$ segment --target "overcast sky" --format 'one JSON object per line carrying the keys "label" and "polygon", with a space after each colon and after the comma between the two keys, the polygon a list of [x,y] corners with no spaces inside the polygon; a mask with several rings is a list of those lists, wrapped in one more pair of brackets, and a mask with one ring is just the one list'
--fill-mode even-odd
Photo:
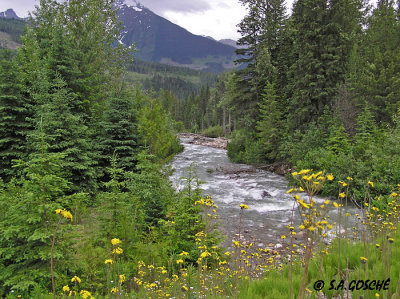
{"label": "overcast sky", "polygon": [[[241,36],[237,32],[237,25],[246,14],[245,8],[240,4],[238,0],[140,0],[138,1],[156,13],[162,16],[195,34],[200,35],[207,35],[219,40],[225,38],[237,39]],[[39,4],[39,0],[0,0],[0,12],[12,7],[21,18],[27,16],[28,12],[34,9],[35,4]],[[287,0],[288,6],[291,7],[292,0]]]}

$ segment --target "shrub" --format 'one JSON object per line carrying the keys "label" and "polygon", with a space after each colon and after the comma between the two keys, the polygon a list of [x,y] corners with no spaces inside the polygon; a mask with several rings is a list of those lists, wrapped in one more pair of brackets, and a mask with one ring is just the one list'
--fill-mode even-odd
{"label": "shrub", "polygon": [[218,126],[213,126],[208,128],[203,131],[203,135],[207,137],[212,137],[214,138],[224,136],[223,129],[221,126],[217,125]]}

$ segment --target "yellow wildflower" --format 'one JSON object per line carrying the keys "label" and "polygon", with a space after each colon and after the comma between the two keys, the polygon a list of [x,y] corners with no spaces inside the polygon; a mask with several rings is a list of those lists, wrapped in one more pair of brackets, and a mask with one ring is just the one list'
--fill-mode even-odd
{"label": "yellow wildflower", "polygon": [[71,279],[71,282],[76,282],[81,283],[81,279],[79,277],[75,276]]}
{"label": "yellow wildflower", "polygon": [[81,290],[80,292],[80,296],[81,295],[83,299],[85,299],[89,297],[91,297],[91,293],[90,292],[85,290]]}
{"label": "yellow wildflower", "polygon": [[339,197],[344,198],[346,197],[346,195],[343,191],[342,193],[339,193]]}
{"label": "yellow wildflower", "polygon": [[240,208],[243,209],[248,209],[248,206],[244,204],[240,204]]}
{"label": "yellow wildflower", "polygon": [[206,251],[202,253],[201,252],[200,258],[206,258],[212,255],[207,251]]}
{"label": "yellow wildflower", "polygon": [[119,280],[120,284],[121,284],[126,281],[126,276],[123,274],[122,274],[119,276]]}
{"label": "yellow wildflower", "polygon": [[366,263],[364,262],[368,261],[368,259],[364,257],[360,257],[361,263]]}
{"label": "yellow wildflower", "polygon": [[373,189],[374,187],[374,183],[372,181],[368,181],[368,183]]}
{"label": "yellow wildflower", "polygon": [[178,265],[183,263],[183,260],[181,259],[177,260],[176,262]]}
{"label": "yellow wildflower", "polygon": [[310,207],[308,204],[304,203],[304,201],[303,200],[299,200],[298,203],[304,208],[309,209]]}
{"label": "yellow wildflower", "polygon": [[183,252],[178,255],[182,256],[187,256],[190,254],[188,252],[182,251]]}
{"label": "yellow wildflower", "polygon": [[61,209],[56,209],[55,212],[56,214],[60,214],[63,217],[70,220],[71,222],[73,218],[73,217],[71,213],[68,211],[64,209],[65,210]]}
{"label": "yellow wildflower", "polygon": [[331,181],[335,178],[334,177],[332,174],[328,174],[327,177],[328,180]]}
{"label": "yellow wildflower", "polygon": [[346,187],[347,185],[348,184],[342,181],[337,182],[343,186],[341,187]]}
{"label": "yellow wildflower", "polygon": [[119,247],[115,249],[113,249],[112,254],[118,254],[118,255],[123,253],[123,249]]}
{"label": "yellow wildflower", "polygon": [[107,259],[107,261],[106,259],[104,263],[107,264],[113,264],[113,261],[111,259]]}
{"label": "yellow wildflower", "polygon": [[112,293],[114,294],[118,292],[118,288],[117,287],[113,287],[111,290],[111,294]]}
{"label": "yellow wildflower", "polygon": [[68,285],[64,285],[66,286],[63,286],[62,291],[65,292],[69,292],[70,290],[69,286]]}
{"label": "yellow wildflower", "polygon": [[122,243],[121,242],[118,238],[113,238],[111,241],[112,245],[116,246]]}

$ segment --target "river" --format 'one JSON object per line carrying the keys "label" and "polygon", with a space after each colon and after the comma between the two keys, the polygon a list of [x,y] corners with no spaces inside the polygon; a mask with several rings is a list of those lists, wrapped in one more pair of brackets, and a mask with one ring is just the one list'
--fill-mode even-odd
{"label": "river", "polygon": [[[217,212],[220,220],[220,229],[226,238],[224,245],[230,247],[231,241],[238,232],[240,209],[239,204],[247,204],[249,209],[243,211],[241,232],[246,240],[255,240],[260,247],[271,243],[275,244],[281,242],[281,235],[288,233],[287,225],[291,222],[294,201],[292,195],[287,194],[288,183],[285,177],[262,170],[257,170],[253,172],[244,172],[236,174],[218,171],[218,169],[239,166],[230,162],[225,150],[199,145],[190,144],[190,138],[181,138],[181,142],[184,146],[184,151],[174,157],[170,164],[176,171],[170,178],[176,190],[181,190],[185,184],[180,177],[187,177],[187,168],[194,162],[197,175],[203,183],[201,187],[206,195],[210,195],[219,207]],[[300,223],[300,218],[295,209],[293,220],[295,225]],[[346,212],[353,214],[359,212],[355,207],[349,207]],[[334,221],[337,216],[335,211],[331,211],[330,216]],[[349,226],[356,221],[354,215]],[[324,199],[316,199],[321,201]]]}

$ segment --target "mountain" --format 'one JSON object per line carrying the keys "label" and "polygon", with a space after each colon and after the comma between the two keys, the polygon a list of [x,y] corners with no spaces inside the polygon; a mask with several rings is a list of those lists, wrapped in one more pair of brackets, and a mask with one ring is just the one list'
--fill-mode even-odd
{"label": "mountain", "polygon": [[219,40],[219,42],[233,47],[236,48],[238,48],[237,41],[230,39],[223,39]]}
{"label": "mountain", "polygon": [[209,38],[192,34],[185,29],[159,16],[150,10],[134,0],[117,0],[116,5],[118,9],[117,15],[125,26],[121,41],[120,42],[126,45],[135,44],[138,50],[135,54],[136,57],[147,61],[158,62],[176,66],[183,66],[201,70],[207,70],[215,72],[221,72],[234,66],[235,52],[235,47],[221,43]]}
{"label": "mountain", "polygon": [[0,49],[4,48],[15,49],[21,46],[21,42],[20,37],[23,33],[26,25],[26,22],[22,19],[18,17],[12,9],[8,9],[8,10],[4,12],[0,12]]}
{"label": "mountain", "polygon": [[7,9],[6,11],[2,12],[0,12],[0,18],[13,19],[15,19],[20,20],[21,18],[17,16],[17,15],[13,9]]}
{"label": "mountain", "polygon": [[[115,5],[118,10],[117,13],[119,19],[125,27],[120,42],[128,46],[134,43],[137,49],[135,53],[136,58],[147,61],[167,64],[173,66],[187,67],[192,69],[210,71],[215,73],[219,73],[234,67],[235,53],[235,48],[232,43],[228,44],[219,42],[211,38],[192,34],[185,29],[159,16],[135,0],[116,0]],[[18,17],[12,8],[0,14],[0,47],[7,47],[14,48],[18,47],[20,31],[21,26],[25,25],[24,20]]]}

